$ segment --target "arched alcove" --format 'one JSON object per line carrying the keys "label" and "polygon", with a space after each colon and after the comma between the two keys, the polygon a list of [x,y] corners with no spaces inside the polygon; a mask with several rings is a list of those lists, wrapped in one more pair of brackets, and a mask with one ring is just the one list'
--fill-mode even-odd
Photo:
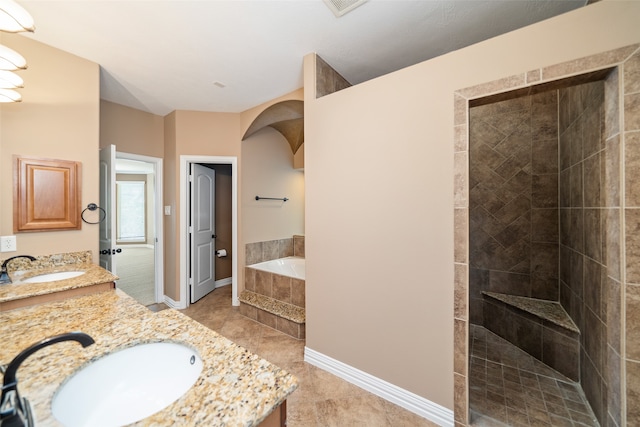
{"label": "arched alcove", "polygon": [[267,108],[256,117],[245,133],[242,139],[243,140],[265,127],[269,126],[281,133],[288,142],[293,153],[296,153],[304,141],[304,105],[303,101],[297,100],[288,100],[274,104]]}

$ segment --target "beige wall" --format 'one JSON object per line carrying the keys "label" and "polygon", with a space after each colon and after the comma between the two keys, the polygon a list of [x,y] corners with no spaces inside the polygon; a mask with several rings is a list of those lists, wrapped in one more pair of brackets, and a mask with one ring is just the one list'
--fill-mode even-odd
{"label": "beige wall", "polygon": [[[2,33],[0,37],[0,43],[17,51],[27,59],[29,69],[19,72],[25,83],[25,88],[20,90],[24,102],[13,104],[1,104],[0,111],[2,127],[0,133],[0,235],[13,235],[12,156],[18,155],[78,161],[82,163],[82,196],[80,207],[99,202],[98,183],[99,109],[99,66],[94,63],[19,35]],[[93,250],[93,258],[97,263],[98,239],[98,226],[82,223],[82,230],[66,231],[21,233],[17,235],[17,252],[2,253],[2,258],[19,254],[41,255],[65,252]]]}
{"label": "beige wall", "polygon": [[[304,235],[304,172],[294,169],[293,162],[294,157],[288,142],[280,133],[267,126],[242,142],[242,158],[243,172],[241,204],[243,208],[242,231],[245,243],[291,238],[295,234]],[[280,198],[287,197],[287,202],[268,200],[256,201],[255,196]]]}
{"label": "beige wall", "polygon": [[[314,55],[305,57],[305,152],[307,288],[307,346],[448,408],[453,408],[453,158],[454,90],[640,42],[640,2],[604,1],[405,69],[315,100],[313,90]],[[349,117],[349,126],[344,125],[344,117]]]}
{"label": "beige wall", "polygon": [[[217,113],[186,111],[177,111],[162,117],[106,101],[100,103],[101,145],[114,144],[119,152],[123,152],[163,158],[164,174],[164,206],[171,206],[172,215],[164,216],[165,254],[165,292],[172,299],[179,300],[179,261],[180,248],[178,239],[180,215],[179,171],[181,155],[206,156],[236,156],[238,160],[239,188],[238,225],[239,253],[234,255],[238,257],[239,273],[238,283],[242,286],[242,276],[244,261],[244,230],[252,240],[276,230],[279,236],[290,237],[294,234],[303,234],[304,205],[302,172],[292,170],[293,158],[284,137],[269,128],[247,139],[248,145],[241,141],[241,137],[254,119],[267,107],[281,101],[291,99],[302,99],[303,93],[301,89],[241,113]],[[255,182],[266,182],[273,188],[287,192],[294,202],[288,202],[285,209],[275,216],[276,229],[273,221],[265,221],[265,217],[250,203],[244,203],[242,195],[245,178],[249,184],[249,191],[253,193]],[[251,166],[247,169],[243,168],[244,156],[248,158]],[[220,275],[231,268],[221,264]],[[261,156],[261,162],[256,162],[256,155]],[[283,158],[289,163],[283,165]],[[245,207],[248,213],[244,214]]]}
{"label": "beige wall", "polygon": [[[233,113],[216,113],[189,111],[176,111],[165,117],[165,145],[164,204],[171,206],[172,212],[170,216],[165,216],[165,292],[172,299],[179,300],[180,273],[179,268],[181,243],[179,238],[180,212],[180,155],[205,156],[235,156],[240,158],[240,115]],[[244,258],[242,253],[237,254],[239,265],[243,265]],[[241,219],[241,206],[238,206],[238,215]],[[239,178],[243,175],[239,166]],[[238,239],[241,241],[240,228]]]}
{"label": "beige wall", "polygon": [[[243,210],[242,223],[243,242],[248,243],[289,238],[296,234],[304,235],[304,177],[301,160],[295,161],[301,156],[294,156],[286,139],[271,127],[266,127],[242,141],[242,164],[243,168],[241,205]],[[245,111],[240,115],[242,136],[258,115],[271,106],[280,102],[290,100],[304,100],[304,90],[300,89]],[[286,197],[290,200],[284,203],[273,201],[255,201],[255,195],[266,197]],[[304,144],[298,150],[299,155],[304,152]]]}
{"label": "beige wall", "polygon": [[163,180],[163,206],[168,206],[171,210],[172,216],[165,216],[163,227],[165,247],[164,248],[164,294],[176,301],[180,300],[179,291],[179,254],[176,249],[178,243],[178,239],[176,235],[178,228],[175,216],[177,195],[176,194],[178,186],[175,179],[179,169],[179,159],[176,159],[176,112],[172,112],[164,118],[164,150],[163,171],[164,175]]}
{"label": "beige wall", "polygon": [[100,100],[100,148],[113,144],[118,152],[142,155],[160,158],[164,157],[164,143],[163,139],[164,129],[164,117],[106,101]]}

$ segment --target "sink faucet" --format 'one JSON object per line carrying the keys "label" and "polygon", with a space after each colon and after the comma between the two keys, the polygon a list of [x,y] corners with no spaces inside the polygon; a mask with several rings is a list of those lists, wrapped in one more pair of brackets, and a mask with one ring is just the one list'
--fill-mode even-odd
{"label": "sink faucet", "polygon": [[0,284],[8,284],[12,283],[10,278],[8,274],[7,267],[8,263],[13,260],[19,258],[27,258],[31,260],[31,261],[35,261],[36,259],[35,257],[28,255],[20,255],[12,257],[11,257],[7,259],[3,262],[1,267],[0,270]]}
{"label": "sink faucet", "polygon": [[87,347],[95,342],[91,336],[81,332],[71,332],[47,338],[39,342],[34,344],[22,351],[8,364],[4,370],[4,376],[2,390],[2,394],[0,400],[0,427],[30,427],[34,426],[34,422],[31,410],[31,406],[26,398],[21,398],[18,394],[16,373],[19,367],[26,358],[37,351],[50,345],[60,342],[73,340],[79,342],[83,347]]}

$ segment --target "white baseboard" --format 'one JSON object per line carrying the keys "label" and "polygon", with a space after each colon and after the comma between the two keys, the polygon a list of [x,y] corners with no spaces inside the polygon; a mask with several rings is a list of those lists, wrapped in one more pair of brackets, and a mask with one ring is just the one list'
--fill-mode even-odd
{"label": "white baseboard", "polygon": [[215,281],[215,288],[223,287],[224,286],[231,285],[232,283],[232,277],[227,277],[229,278],[220,279]]}
{"label": "white baseboard", "polygon": [[405,409],[444,427],[454,427],[454,416],[453,411],[408,391],[330,357],[309,348],[305,346],[304,361],[333,374],[347,381]]}
{"label": "white baseboard", "polygon": [[183,305],[176,301],[166,295],[164,295],[164,303],[169,307],[175,309],[182,309],[187,308],[183,306]]}

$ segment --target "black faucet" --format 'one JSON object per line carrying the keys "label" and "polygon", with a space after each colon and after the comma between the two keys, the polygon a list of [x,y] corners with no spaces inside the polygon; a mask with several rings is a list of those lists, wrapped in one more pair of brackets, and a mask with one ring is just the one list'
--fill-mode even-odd
{"label": "black faucet", "polygon": [[26,398],[20,398],[17,387],[17,382],[16,373],[19,367],[26,358],[37,351],[50,345],[60,342],[73,340],[79,342],[83,347],[87,347],[95,342],[91,336],[81,332],[71,332],[47,338],[39,342],[34,344],[22,351],[8,364],[4,370],[4,376],[2,390],[2,394],[0,400],[0,427],[32,427],[34,424],[30,404]]}
{"label": "black faucet", "polygon": [[28,255],[20,255],[12,257],[11,257],[7,259],[3,262],[1,267],[0,270],[0,284],[8,284],[12,283],[7,270],[7,266],[9,262],[17,258],[27,258],[31,260],[31,261],[35,261],[36,259],[35,257]]}

